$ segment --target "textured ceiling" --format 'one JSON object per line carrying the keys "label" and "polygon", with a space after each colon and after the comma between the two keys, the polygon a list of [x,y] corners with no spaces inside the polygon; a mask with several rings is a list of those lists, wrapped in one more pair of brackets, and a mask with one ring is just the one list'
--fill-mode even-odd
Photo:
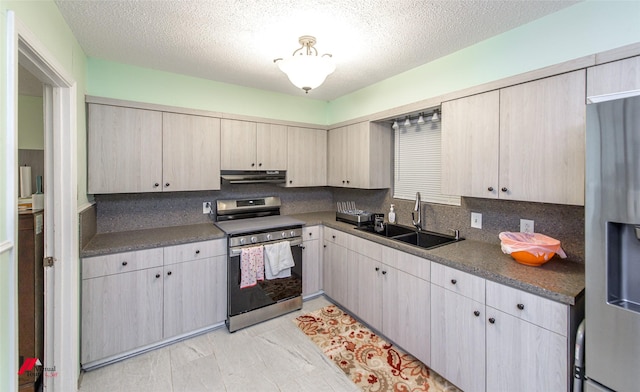
{"label": "textured ceiling", "polygon": [[272,59],[290,55],[298,46],[298,36],[311,34],[317,38],[316,47],[320,53],[332,53],[337,69],[322,85],[308,94],[309,98],[331,100],[431,61],[574,4],[577,1],[459,0],[274,0],[244,1],[238,0],[176,1],[55,0],[58,7],[87,55],[92,57],[234,84],[300,96],[306,95],[293,86]]}

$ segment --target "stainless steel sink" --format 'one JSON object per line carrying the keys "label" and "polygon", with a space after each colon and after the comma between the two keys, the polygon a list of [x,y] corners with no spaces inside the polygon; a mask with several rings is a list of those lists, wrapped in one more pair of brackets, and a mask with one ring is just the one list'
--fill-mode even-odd
{"label": "stainless steel sink", "polygon": [[458,242],[464,240],[461,238],[457,239],[453,236],[449,236],[437,233],[425,231],[416,231],[416,229],[404,226],[392,224],[385,224],[383,232],[376,232],[372,226],[357,227],[356,229],[405,243],[425,249],[429,249],[455,242]]}

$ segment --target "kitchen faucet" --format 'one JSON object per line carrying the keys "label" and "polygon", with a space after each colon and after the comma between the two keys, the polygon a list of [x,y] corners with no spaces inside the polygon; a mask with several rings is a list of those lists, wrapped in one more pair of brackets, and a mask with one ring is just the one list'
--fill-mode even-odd
{"label": "kitchen faucet", "polygon": [[[417,228],[418,232],[422,230],[421,219],[422,212],[421,211],[421,199],[420,192],[416,192],[416,200],[414,208],[414,210],[412,213],[412,217],[413,225]],[[417,222],[415,216],[415,215],[417,212]]]}

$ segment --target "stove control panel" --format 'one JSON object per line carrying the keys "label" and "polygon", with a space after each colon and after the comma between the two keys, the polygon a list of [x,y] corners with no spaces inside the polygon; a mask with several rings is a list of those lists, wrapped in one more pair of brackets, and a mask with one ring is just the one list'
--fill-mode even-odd
{"label": "stove control panel", "polygon": [[267,231],[258,233],[253,233],[237,234],[229,237],[229,246],[233,247],[254,244],[269,243],[269,242],[300,238],[302,237],[302,227],[297,227],[295,228],[290,228],[271,231]]}

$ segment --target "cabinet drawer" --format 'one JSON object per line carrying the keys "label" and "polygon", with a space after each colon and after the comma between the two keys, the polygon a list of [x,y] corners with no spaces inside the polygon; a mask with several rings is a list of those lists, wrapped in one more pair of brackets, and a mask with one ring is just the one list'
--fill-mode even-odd
{"label": "cabinet drawer", "polygon": [[557,333],[563,336],[567,336],[568,309],[567,305],[543,298],[533,294],[500,284],[494,282],[488,281],[486,287],[486,304],[489,306],[526,321]]}
{"label": "cabinet drawer", "polygon": [[485,279],[476,276],[453,268],[448,267],[438,263],[432,262],[431,265],[431,282],[435,284],[474,300],[481,303],[485,303]]}
{"label": "cabinet drawer", "polygon": [[303,227],[302,232],[303,237],[303,241],[312,240],[316,240],[320,239],[320,226],[312,226],[310,227]]}
{"label": "cabinet drawer", "polygon": [[202,259],[226,254],[226,241],[221,239],[222,240],[217,240],[201,242],[190,243],[167,247],[164,248],[164,263],[165,265],[194,260]]}
{"label": "cabinet drawer", "polygon": [[382,263],[427,281],[430,281],[431,269],[431,260],[426,259],[385,246],[382,246],[382,252],[381,259]]}
{"label": "cabinet drawer", "polygon": [[163,248],[150,249],[130,252],[83,258],[82,263],[82,279],[88,279],[103,276],[155,267],[162,266],[163,262]]}
{"label": "cabinet drawer", "polygon": [[377,261],[381,261],[381,255],[383,246],[374,242],[355,236],[349,234],[348,249]]}
{"label": "cabinet drawer", "polygon": [[324,227],[324,240],[330,242],[334,243],[343,247],[346,247],[347,245],[349,235],[343,232],[330,228]]}

